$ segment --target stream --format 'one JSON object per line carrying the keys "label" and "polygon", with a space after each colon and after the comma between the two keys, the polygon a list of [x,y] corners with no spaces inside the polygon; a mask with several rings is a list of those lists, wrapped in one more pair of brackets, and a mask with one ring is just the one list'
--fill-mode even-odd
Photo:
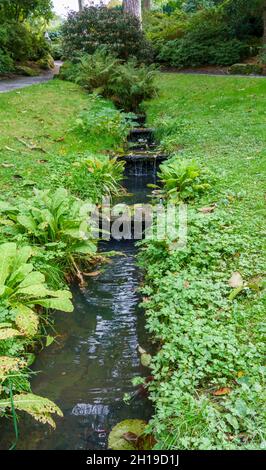
{"label": "stream", "polygon": [[[32,368],[35,373],[31,381],[33,393],[46,397],[56,402],[64,414],[64,418],[56,418],[56,430],[52,430],[49,426],[38,423],[28,416],[20,413],[19,430],[20,437],[16,449],[31,450],[50,450],[64,449],[68,450],[107,449],[108,435],[113,426],[122,420],[136,418],[147,420],[152,416],[152,406],[148,399],[142,396],[132,384],[132,377],[149,375],[149,370],[141,365],[137,345],[149,349],[149,343],[145,326],[144,312],[138,306],[140,299],[138,288],[142,277],[136,263],[137,249],[133,240],[124,240],[118,241],[113,239],[108,242],[100,242],[100,252],[117,250],[120,254],[113,257],[111,262],[101,267],[102,271],[99,276],[89,279],[87,287],[82,289],[73,287],[74,312],[70,314],[59,312],[55,313],[55,328],[59,336],[53,344],[41,351]],[[133,171],[125,179],[124,185],[133,196],[126,198],[128,204],[147,202],[147,183],[154,181],[155,176]],[[1,441],[0,448],[8,448],[14,439],[14,433],[11,422],[4,422],[5,430],[1,432]],[[123,399],[125,393],[133,394],[130,404],[126,404]]]}

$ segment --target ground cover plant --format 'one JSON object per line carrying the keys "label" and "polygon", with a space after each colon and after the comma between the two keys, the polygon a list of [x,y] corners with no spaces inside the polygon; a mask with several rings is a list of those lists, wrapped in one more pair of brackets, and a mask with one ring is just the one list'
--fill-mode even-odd
{"label": "ground cover plant", "polygon": [[[149,124],[157,129],[164,149],[179,153],[169,162],[162,165],[170,170],[174,162],[181,169],[181,162],[195,160],[215,174],[216,180],[211,192],[207,191],[198,198],[188,201],[188,240],[184,250],[173,250],[171,238],[161,242],[144,240],[139,261],[146,271],[146,278],[143,289],[143,304],[147,314],[147,328],[157,339],[158,351],[152,359],[151,372],[154,378],[149,387],[156,413],[150,423],[150,430],[157,440],[156,449],[263,449],[265,445],[264,397],[265,377],[264,357],[265,299],[265,258],[261,228],[265,210],[264,194],[265,152],[266,130],[262,128],[266,84],[252,79],[164,75],[160,83],[161,95],[147,106]],[[218,86],[221,93],[215,94]],[[177,202],[183,199],[181,193]]]}

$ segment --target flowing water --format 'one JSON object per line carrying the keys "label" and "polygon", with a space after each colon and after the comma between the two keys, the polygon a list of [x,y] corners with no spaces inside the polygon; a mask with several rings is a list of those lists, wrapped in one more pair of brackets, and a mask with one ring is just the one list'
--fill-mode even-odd
{"label": "flowing water", "polygon": [[[32,380],[32,389],[34,393],[49,398],[57,403],[64,413],[64,418],[56,419],[57,429],[51,431],[47,426],[36,423],[31,417],[23,416],[19,422],[20,436],[17,449],[106,449],[108,434],[114,425],[124,419],[139,418],[148,420],[152,412],[150,402],[133,388],[131,381],[133,377],[148,375],[148,369],[141,367],[137,344],[149,349],[147,334],[144,327],[144,313],[138,306],[140,299],[137,289],[140,283],[140,273],[136,263],[136,248],[133,241],[118,241],[112,240],[101,244],[101,251],[117,250],[122,253],[112,258],[112,263],[102,266],[103,272],[97,277],[90,279],[85,289],[73,288],[73,298],[75,309],[72,314],[56,313],[55,328],[59,335],[57,342],[44,349],[38,356],[33,368],[36,373]],[[153,182],[153,177],[132,175],[126,179],[126,188],[135,194],[132,198],[128,198],[128,203],[147,202],[146,182]],[[11,423],[4,423],[8,429],[3,432],[3,420],[1,420],[0,433],[3,448],[13,440]],[[122,400],[125,393],[133,393],[133,398],[128,405]]]}

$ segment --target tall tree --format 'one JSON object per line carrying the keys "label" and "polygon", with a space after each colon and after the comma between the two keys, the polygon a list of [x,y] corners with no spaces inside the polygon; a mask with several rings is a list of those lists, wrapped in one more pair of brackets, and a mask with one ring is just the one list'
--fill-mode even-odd
{"label": "tall tree", "polygon": [[83,0],[78,0],[79,11],[81,12],[83,9]]}
{"label": "tall tree", "polygon": [[0,0],[0,20],[5,20],[7,21],[14,20],[18,22],[21,22],[30,17],[32,18],[36,17],[41,16],[48,20],[52,18],[52,0]]}
{"label": "tall tree", "polygon": [[139,19],[141,25],[142,19],[142,13],[141,4],[141,0],[123,0],[123,10],[124,12],[133,16],[134,16]]}

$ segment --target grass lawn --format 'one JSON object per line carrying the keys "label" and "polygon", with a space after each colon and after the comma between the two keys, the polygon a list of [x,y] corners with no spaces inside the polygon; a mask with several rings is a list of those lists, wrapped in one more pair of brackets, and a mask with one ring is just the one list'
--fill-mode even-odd
{"label": "grass lawn", "polygon": [[[149,124],[155,128],[162,147],[177,159],[193,159],[214,173],[217,180],[211,191],[188,204],[188,244],[184,251],[170,252],[164,244],[148,242],[140,257],[144,267],[148,266],[144,292],[148,327],[161,346],[152,363],[152,373],[155,379],[149,387],[156,411],[150,427],[156,435],[159,449],[260,449],[266,447],[264,386],[265,298],[264,292],[265,252],[266,97],[266,80],[249,78],[161,74],[158,80],[159,90],[158,97],[146,104]],[[242,286],[235,290],[230,284],[233,273],[240,273]],[[198,212],[199,208],[211,206],[214,202],[217,206],[209,213]]]}
{"label": "grass lawn", "polygon": [[[52,182],[51,177],[58,167],[62,168],[62,162],[67,158],[75,157],[85,152],[100,153],[113,148],[114,142],[112,137],[104,135],[94,135],[87,138],[71,130],[80,112],[90,107],[90,98],[80,87],[68,82],[55,80],[47,83],[30,87],[0,95],[0,170],[1,194],[8,193],[13,196],[22,192],[27,193],[29,189],[28,182],[35,182],[39,188],[51,187]],[[23,143],[38,147],[32,150]]]}

